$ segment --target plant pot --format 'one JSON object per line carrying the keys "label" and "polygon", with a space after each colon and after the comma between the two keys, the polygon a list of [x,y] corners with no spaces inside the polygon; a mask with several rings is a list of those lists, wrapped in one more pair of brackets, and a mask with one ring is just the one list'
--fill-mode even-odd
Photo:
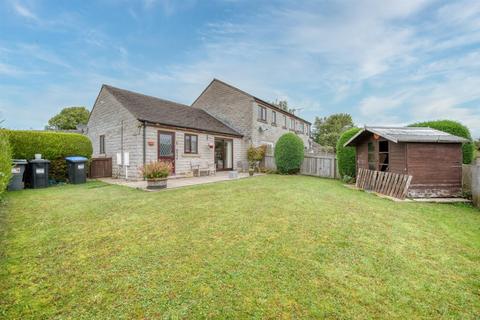
{"label": "plant pot", "polygon": [[147,189],[151,190],[162,189],[167,187],[167,178],[159,178],[157,179],[147,179]]}
{"label": "plant pot", "polygon": [[256,170],[252,169],[249,169],[248,173],[249,171],[249,176],[253,176],[254,175],[254,171]]}

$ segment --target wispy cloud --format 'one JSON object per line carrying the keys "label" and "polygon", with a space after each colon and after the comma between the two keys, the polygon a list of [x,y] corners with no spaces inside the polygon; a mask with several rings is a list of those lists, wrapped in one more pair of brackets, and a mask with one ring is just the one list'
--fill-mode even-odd
{"label": "wispy cloud", "polygon": [[11,3],[14,10],[17,14],[25,18],[30,19],[35,21],[39,21],[39,20],[36,14],[30,9],[23,4],[17,1],[14,1]]}

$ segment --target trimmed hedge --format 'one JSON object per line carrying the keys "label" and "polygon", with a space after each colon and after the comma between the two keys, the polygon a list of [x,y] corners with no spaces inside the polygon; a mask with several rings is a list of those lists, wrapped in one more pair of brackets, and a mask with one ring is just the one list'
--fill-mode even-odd
{"label": "trimmed hedge", "polygon": [[88,137],[80,134],[43,131],[17,130],[1,130],[9,137],[9,141],[12,148],[13,158],[22,159],[33,159],[36,153],[41,153],[43,158],[51,161],[50,166],[50,177],[55,180],[61,181],[65,181],[67,176],[67,169],[65,161],[65,157],[70,156],[84,156],[90,159],[93,151],[91,143]]}
{"label": "trimmed hedge", "polygon": [[342,134],[337,142],[336,149],[336,154],[338,163],[338,167],[339,173],[342,179],[346,176],[351,177],[355,177],[356,173],[356,151],[354,147],[344,147],[343,145],[356,134],[362,129],[359,128],[352,128],[342,133]]}
{"label": "trimmed hedge", "polygon": [[429,127],[441,131],[470,140],[470,142],[462,144],[463,160],[464,164],[471,164],[474,158],[475,148],[469,129],[467,127],[456,121],[448,120],[438,120],[434,121],[431,121],[415,123],[408,126],[413,127]]}
{"label": "trimmed hedge", "polygon": [[277,169],[280,174],[294,174],[299,172],[302,163],[304,158],[304,145],[302,139],[293,133],[286,133],[280,137],[275,146],[274,155]]}
{"label": "trimmed hedge", "polygon": [[4,132],[0,131],[0,195],[5,191],[7,187],[11,177],[12,163],[12,158],[11,147],[7,136]]}

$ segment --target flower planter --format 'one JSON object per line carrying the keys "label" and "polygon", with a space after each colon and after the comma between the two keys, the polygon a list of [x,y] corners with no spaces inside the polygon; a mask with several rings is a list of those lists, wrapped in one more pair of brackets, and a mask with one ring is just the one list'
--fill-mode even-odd
{"label": "flower planter", "polygon": [[151,190],[162,189],[167,187],[167,178],[160,178],[158,179],[147,179],[147,189]]}
{"label": "flower planter", "polygon": [[249,169],[248,173],[249,171],[249,176],[253,176],[255,171],[254,169]]}

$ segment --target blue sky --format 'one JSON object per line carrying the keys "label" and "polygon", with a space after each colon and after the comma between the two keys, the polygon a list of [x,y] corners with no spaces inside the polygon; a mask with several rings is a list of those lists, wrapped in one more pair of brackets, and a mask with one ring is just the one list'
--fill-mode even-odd
{"label": "blue sky", "polygon": [[440,1],[429,0],[409,1],[252,1],[218,0],[207,1],[131,0],[65,1],[5,0],[0,3],[0,119],[5,119],[4,126],[14,128],[43,128],[49,118],[65,106],[84,105],[91,109],[102,82],[108,84],[188,104],[192,102],[214,77],[225,81],[266,100],[287,99],[290,105],[302,109],[298,114],[308,120],[338,112],[351,113],[357,125],[403,125],[414,121],[446,118],[458,120],[468,125],[475,137],[480,137],[480,0]]}

